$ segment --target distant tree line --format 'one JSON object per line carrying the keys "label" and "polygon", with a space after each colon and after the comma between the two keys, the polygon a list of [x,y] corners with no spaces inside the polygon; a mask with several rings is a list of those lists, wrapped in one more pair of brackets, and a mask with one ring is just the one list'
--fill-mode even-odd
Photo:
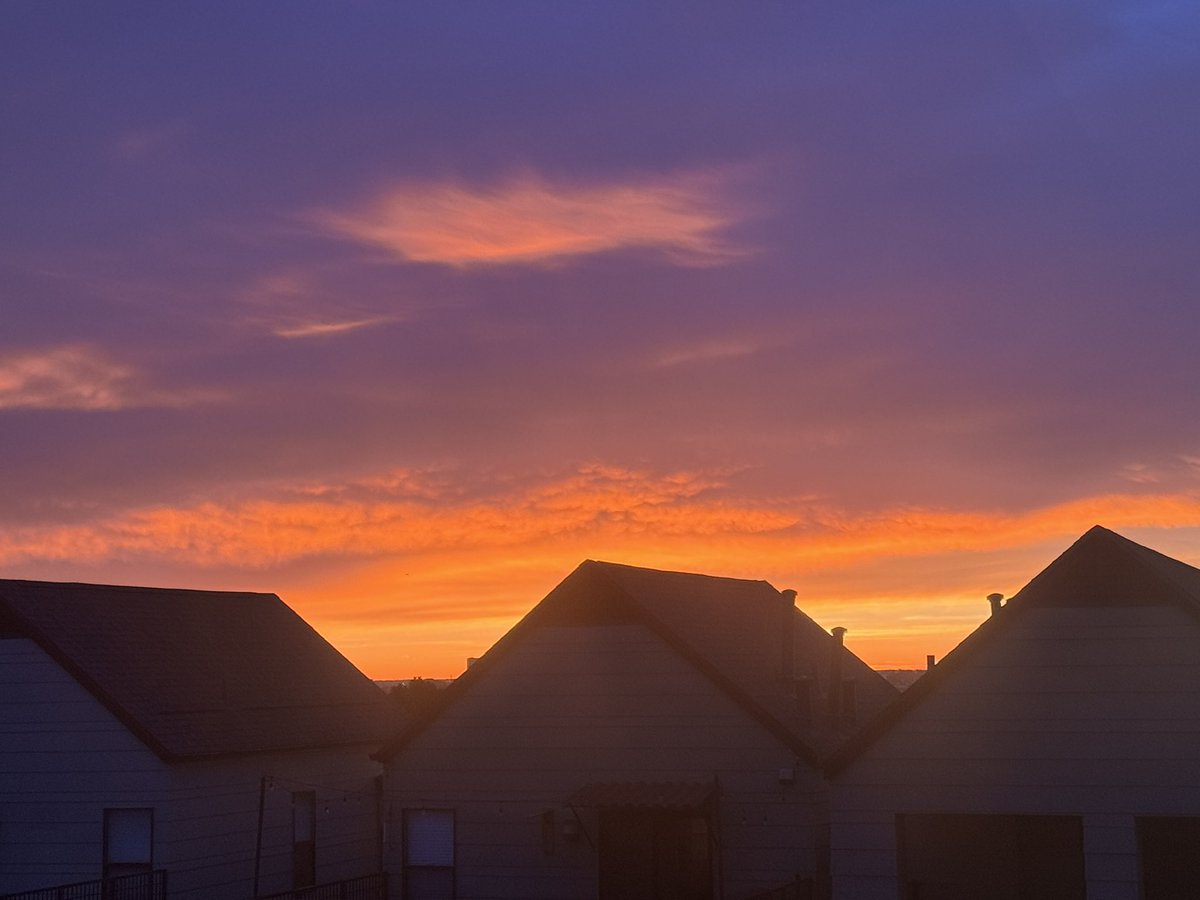
{"label": "distant tree line", "polygon": [[441,681],[416,677],[406,682],[400,682],[392,686],[388,694],[392,701],[401,709],[410,715],[416,715],[430,708],[437,700],[443,687]]}

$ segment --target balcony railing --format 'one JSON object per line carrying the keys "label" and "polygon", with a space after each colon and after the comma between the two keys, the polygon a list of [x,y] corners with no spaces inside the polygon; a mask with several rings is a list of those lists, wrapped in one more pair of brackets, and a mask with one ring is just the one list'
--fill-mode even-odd
{"label": "balcony railing", "polygon": [[793,881],[771,890],[754,895],[750,900],[811,900],[814,896],[814,884],[811,878],[798,878]]}
{"label": "balcony railing", "polygon": [[155,871],[38,889],[0,896],[0,900],[166,900],[167,876],[166,870]]}
{"label": "balcony railing", "polygon": [[259,900],[386,900],[387,892],[386,873],[377,873],[370,875],[338,882],[333,882],[264,896],[260,896]]}

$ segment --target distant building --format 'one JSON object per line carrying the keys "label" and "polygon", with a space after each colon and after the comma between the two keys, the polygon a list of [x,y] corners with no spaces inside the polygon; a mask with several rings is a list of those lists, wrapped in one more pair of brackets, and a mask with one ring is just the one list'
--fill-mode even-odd
{"label": "distant building", "polygon": [[247,898],[309,884],[368,876],[381,870],[377,765],[367,756],[393,727],[384,694],[274,595],[0,580],[0,894],[164,869],[171,899]]}
{"label": "distant building", "polygon": [[996,597],[994,614],[832,760],[832,885],[837,900],[939,900],[943,898],[1059,900],[1159,900],[1200,896],[1200,571],[1096,526],[1002,607]]}
{"label": "distant building", "polygon": [[794,606],[794,592],[780,592],[765,582],[668,572],[590,561],[579,566],[488,652],[443,692],[440,705],[383,748],[389,827],[386,855],[396,895],[410,899],[465,898],[745,898],[774,889],[801,890],[819,876],[827,801],[820,757],[898,693],[843,646],[840,628],[831,636]]}

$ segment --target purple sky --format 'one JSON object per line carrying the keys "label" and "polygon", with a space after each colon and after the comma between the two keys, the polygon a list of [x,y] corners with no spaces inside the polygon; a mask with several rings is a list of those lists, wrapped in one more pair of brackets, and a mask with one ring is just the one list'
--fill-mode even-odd
{"label": "purple sky", "polygon": [[449,673],[489,643],[584,557],[770,579],[820,618],[848,621],[869,662],[921,663],[920,647],[871,654],[871,635],[906,629],[940,651],[985,613],[983,593],[1013,590],[1097,521],[1194,562],[1200,561],[1200,261],[1200,11],[1186,2],[955,3],[7,3],[0,12],[0,561],[5,576],[275,589],[377,677]]}

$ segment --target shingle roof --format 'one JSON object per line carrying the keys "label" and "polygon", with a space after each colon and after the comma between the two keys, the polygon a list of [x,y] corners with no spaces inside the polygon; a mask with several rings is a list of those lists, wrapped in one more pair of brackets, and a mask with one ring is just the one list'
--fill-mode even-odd
{"label": "shingle roof", "polygon": [[8,580],[0,580],[0,622],[32,638],[165,760],[375,742],[381,741],[394,725],[386,695],[274,594],[241,593]]}
{"label": "shingle roof", "polygon": [[[818,698],[827,692],[837,641],[767,582],[656,570],[589,560],[581,564],[467,672],[447,688],[431,717],[486,673],[496,658],[510,651],[527,629],[543,624],[578,622],[639,622],[650,627],[752,715],[805,758],[814,762],[843,736],[825,715],[806,715],[796,700],[796,678],[810,679]],[[896,690],[843,646],[837,652],[842,677],[856,679],[859,704],[866,718],[896,696]],[[423,720],[382,749],[380,758],[392,756],[424,726]],[[789,625],[794,645],[789,658],[784,648],[785,625]],[[784,674],[784,659],[791,659],[791,673]]]}
{"label": "shingle roof", "polygon": [[[843,737],[823,715],[805,716],[797,707],[793,679],[810,678],[819,697],[828,694],[832,655],[837,644],[833,637],[767,582],[656,570],[598,561],[591,564],[615,582],[645,610],[706,661],[748,693],[759,704],[814,750],[824,751]],[[896,689],[842,645],[839,663],[842,677],[856,679],[858,704],[864,715],[872,714],[896,696]],[[791,673],[783,673],[785,624],[791,624]]]}
{"label": "shingle roof", "polygon": [[917,681],[831,758],[827,769],[834,774],[847,766],[930,694],[970,662],[980,648],[995,640],[1018,617],[1030,610],[1053,607],[1091,609],[1166,605],[1179,606],[1200,616],[1200,570],[1138,544],[1097,524],[1082,536],[965,639],[937,665]]}
{"label": "shingle roof", "polygon": [[1200,570],[1130,540],[1097,524],[1087,532],[1011,599],[1006,607],[1029,608],[1037,606],[1080,607],[1200,604]]}

